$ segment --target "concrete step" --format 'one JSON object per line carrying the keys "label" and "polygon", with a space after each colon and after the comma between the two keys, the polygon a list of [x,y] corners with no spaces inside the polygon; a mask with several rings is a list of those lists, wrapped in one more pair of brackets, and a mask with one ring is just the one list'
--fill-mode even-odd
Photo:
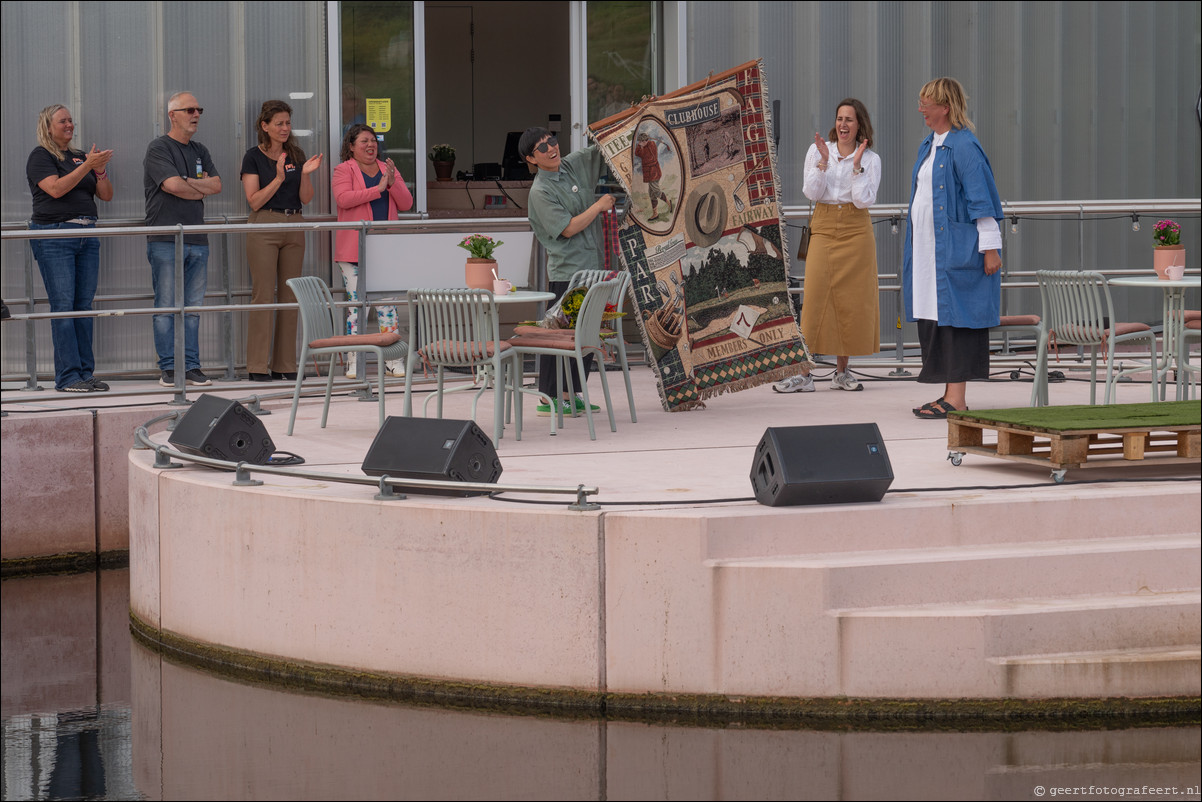
{"label": "concrete step", "polygon": [[798,557],[858,552],[922,548],[982,546],[1059,541],[1121,539],[1151,534],[1200,537],[1197,483],[1141,486],[1138,493],[1118,493],[1104,485],[1064,487],[1056,497],[1021,489],[957,497],[953,503],[935,495],[899,494],[876,504],[818,505],[780,508],[759,508],[751,526],[745,511],[715,509],[706,520],[706,558],[711,560]]}
{"label": "concrete step", "polygon": [[998,599],[1040,598],[1116,593],[1161,592],[1197,589],[1202,585],[1202,542],[1197,535],[1159,535],[1151,536],[849,552],[770,558],[725,560],[712,563],[730,568],[805,571],[805,581],[825,582],[827,607],[839,609]]}
{"label": "concrete step", "polygon": [[[1109,650],[1195,648],[1202,640],[1202,591],[1120,594],[978,602],[945,603],[832,610],[830,614],[838,619],[841,683],[850,696],[897,696],[909,692],[917,696],[961,696],[994,698],[1014,695],[1009,666],[996,660],[1006,656],[1098,652]],[[1046,684],[1027,689],[1026,696],[1056,696],[1065,683],[1051,680],[1055,672],[1048,668]],[[1191,693],[1186,687],[1171,692]],[[1040,672],[1031,672],[1032,684]]]}
{"label": "concrete step", "polygon": [[1021,697],[1032,696],[1149,696],[1182,694],[1182,688],[1194,688],[1189,693],[1195,696],[1202,692],[1202,645],[1195,644],[1187,647],[1171,647],[1028,655],[994,658],[989,661],[1006,671],[1009,695]]}

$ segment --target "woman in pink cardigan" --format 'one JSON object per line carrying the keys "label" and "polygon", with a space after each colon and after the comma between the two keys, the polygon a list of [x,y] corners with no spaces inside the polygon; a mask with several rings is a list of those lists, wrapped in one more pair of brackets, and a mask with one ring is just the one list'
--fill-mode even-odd
{"label": "woman in pink cardigan", "polygon": [[[412,196],[391,159],[382,162],[377,159],[378,145],[375,132],[366,125],[356,124],[351,127],[344,138],[341,150],[341,162],[333,173],[332,188],[339,221],[396,220],[399,212],[412,208]],[[359,232],[352,229],[336,231],[334,259],[341,272],[349,301],[358,301]],[[396,307],[380,307],[376,312],[381,332],[397,330]],[[387,376],[404,377],[404,362],[397,360],[386,364]],[[347,320],[347,334],[358,334],[358,309],[351,308]],[[346,376],[352,379],[356,377],[354,362],[348,354]]]}

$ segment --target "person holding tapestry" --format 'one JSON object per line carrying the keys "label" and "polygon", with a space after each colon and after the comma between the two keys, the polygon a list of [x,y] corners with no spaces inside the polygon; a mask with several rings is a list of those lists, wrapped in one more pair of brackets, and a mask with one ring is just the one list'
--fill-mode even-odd
{"label": "person holding tapestry", "polygon": [[[38,144],[27,159],[26,175],[33,199],[33,212],[29,229],[87,229],[95,227],[98,216],[95,198],[110,202],[115,191],[106,171],[113,150],[97,150],[95,144],[88,153],[71,149],[74,125],[70,110],[58,103],[44,108],[39,116],[36,132]],[[98,283],[100,243],[96,237],[29,240],[46,289],[51,312],[91,311]],[[55,389],[60,392],[85,393],[110,390],[109,386],[94,377],[93,321],[91,317],[52,319],[51,326],[55,366]]]}
{"label": "person holding tapestry", "polygon": [[[355,124],[348,129],[341,147],[341,162],[333,173],[332,188],[339,221],[396,220],[399,212],[410,209],[414,199],[391,159],[378,161],[378,142],[375,131],[365,124]],[[349,301],[358,301],[359,231],[351,229],[336,231],[334,259],[341,272]],[[382,307],[376,311],[381,332],[397,330],[396,307]],[[404,377],[404,360],[394,360],[386,364],[387,376]],[[358,309],[351,308],[347,320],[347,334],[358,334]],[[356,378],[356,365],[348,353],[346,372],[347,378]]]}
{"label": "person holding tapestry", "polygon": [[[548,290],[561,298],[568,288],[573,275],[579,271],[601,269],[603,262],[601,215],[614,208],[614,197],[608,193],[596,198],[595,189],[604,168],[603,157],[595,145],[581,149],[561,158],[557,137],[546,128],[532,127],[523,132],[518,145],[519,153],[535,176],[529,195],[529,220],[534,233],[547,252]],[[539,356],[539,391],[549,399],[555,399],[557,391],[555,358]],[[593,355],[589,353],[584,362],[585,375],[580,377],[574,361],[571,365],[573,385],[579,389],[592,369]],[[569,398],[565,392],[559,401],[565,414],[584,409],[583,398]],[[536,414],[549,417],[554,411],[552,403],[536,406]]]}
{"label": "person holding tapestry", "polygon": [[[848,370],[849,356],[877,353],[880,344],[878,286],[875,240],[868,208],[875,203],[882,170],[880,157],[872,150],[873,128],[865,105],[853,97],[838,103],[834,125],[825,139],[817,132],[805,160],[803,193],[816,203],[811,223],[811,238],[806,261],[804,292],[800,323],[803,336],[813,353],[836,355],[836,371],[830,384],[833,390],[860,391],[864,387]],[[810,371],[804,367],[802,373],[772,385],[776,393],[813,392],[815,387]]]}
{"label": "person holding tapestry", "polygon": [[[311,176],[321,166],[322,154],[306,159],[292,132],[291,107],[281,99],[263,102],[257,122],[258,144],[246,153],[240,170],[243,187],[251,212],[248,223],[302,223],[301,207],[313,199],[314,191]],[[305,248],[304,231],[279,230],[247,234],[246,253],[252,281],[252,304],[286,303],[295,303],[295,297],[285,282],[301,275]],[[249,377],[252,381],[295,380],[297,368],[296,330],[298,313],[294,308],[249,313],[246,358]]]}
{"label": "person holding tapestry", "polygon": [[943,396],[912,410],[919,419],[944,419],[950,411],[967,409],[966,382],[989,377],[989,328],[1000,324],[1001,236],[999,221],[1003,215],[992,169],[967,115],[966,95],[958,80],[944,77],[927,82],[919,92],[919,110],[932,133],[921,143],[911,179],[912,193],[907,223],[902,280],[907,320],[917,321],[923,363],[918,382],[945,384]]}

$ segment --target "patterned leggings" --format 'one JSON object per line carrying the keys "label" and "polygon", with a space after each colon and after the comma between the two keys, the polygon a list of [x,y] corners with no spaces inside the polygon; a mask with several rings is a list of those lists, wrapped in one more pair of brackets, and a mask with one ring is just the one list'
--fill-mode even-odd
{"label": "patterned leggings", "polygon": [[[341,273],[348,300],[354,302],[360,301],[357,289],[358,281],[358,264],[347,262],[335,262]],[[399,330],[397,311],[395,306],[382,306],[374,308],[380,332],[385,333]],[[351,335],[359,333],[358,318],[359,312],[358,308],[349,308],[346,323],[346,334]],[[388,363],[390,370],[395,364],[398,368],[404,365],[404,360],[395,360]],[[347,360],[350,365],[353,354],[347,354]]]}

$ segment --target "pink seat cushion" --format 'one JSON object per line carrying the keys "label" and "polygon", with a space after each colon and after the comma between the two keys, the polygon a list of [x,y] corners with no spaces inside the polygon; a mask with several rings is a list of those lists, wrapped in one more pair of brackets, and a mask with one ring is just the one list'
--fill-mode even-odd
{"label": "pink seat cushion", "polygon": [[1187,319],[1184,326],[1185,329],[1199,330],[1202,326],[1202,319],[1195,318],[1193,319]]}
{"label": "pink seat cushion", "polygon": [[397,343],[401,338],[397,331],[372,334],[344,335],[318,339],[309,343],[309,348],[326,348],[330,347],[343,348],[354,346],[373,346],[386,347]]}
{"label": "pink seat cushion", "polygon": [[999,326],[1035,326],[1039,324],[1041,319],[1039,315],[1017,315],[1001,316]]}
{"label": "pink seat cushion", "polygon": [[[1134,322],[1124,323],[1120,322],[1115,325],[1115,332],[1116,336],[1120,336],[1141,331],[1148,331],[1151,327],[1145,323]],[[1104,334],[1105,337],[1108,333],[1108,329]]]}
{"label": "pink seat cushion", "polygon": [[515,346],[522,347],[554,348],[572,352],[575,347],[575,337],[569,332],[556,334],[555,330],[539,329],[540,333],[519,334],[509,339],[509,343]]}
{"label": "pink seat cushion", "polygon": [[1202,319],[1202,310],[1184,310],[1184,316],[1187,323],[1191,321],[1196,322]]}
{"label": "pink seat cushion", "polygon": [[[497,351],[497,344],[492,341],[466,341],[440,340],[426,345],[418,351],[424,361],[440,356],[460,361],[490,359]],[[503,352],[512,348],[508,342],[502,341],[499,350]]]}
{"label": "pink seat cushion", "polygon": [[560,336],[575,337],[572,329],[552,329],[539,326],[523,325],[518,325],[514,327],[514,335],[540,335],[555,334]]}

